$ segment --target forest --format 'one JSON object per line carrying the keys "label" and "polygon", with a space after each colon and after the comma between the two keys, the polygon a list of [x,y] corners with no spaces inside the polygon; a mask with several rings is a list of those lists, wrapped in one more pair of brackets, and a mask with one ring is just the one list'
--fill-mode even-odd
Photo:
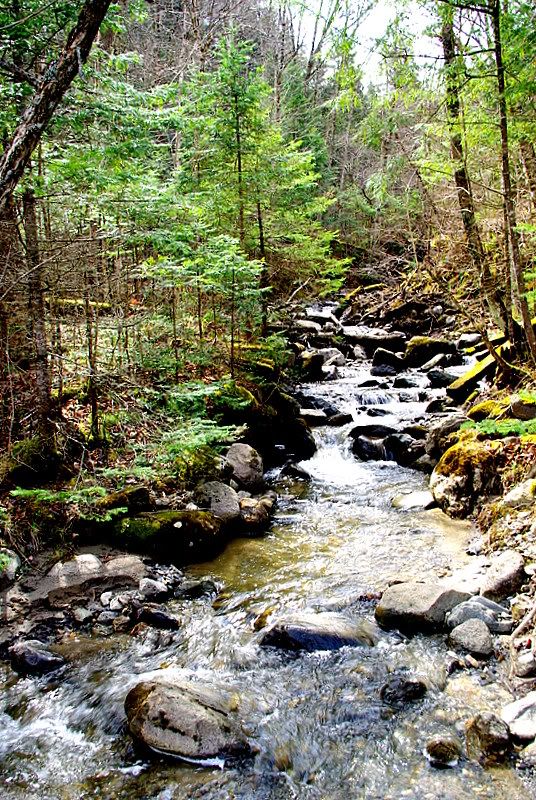
{"label": "forest", "polygon": [[[534,12],[531,4],[425,2],[413,8],[400,3],[374,48],[380,64],[371,81],[358,57],[361,30],[375,3],[328,0],[312,5],[278,2],[135,2],[125,3],[7,3],[0,16],[1,123],[3,150],[0,166],[1,214],[0,379],[2,383],[1,445],[8,457],[22,440],[40,438],[53,457],[66,447],[65,423],[74,423],[83,452],[103,446],[162,388],[206,383],[253,369],[262,358],[279,367],[285,360],[285,319],[295,304],[332,295],[343,288],[396,287],[401,297],[437,293],[483,330],[497,327],[514,343],[517,375],[533,375],[536,346],[531,318],[534,295],[534,211],[536,202]],[[418,10],[429,23],[417,42],[409,18]],[[197,423],[182,440],[213,435]],[[70,408],[75,393],[87,402]]]}

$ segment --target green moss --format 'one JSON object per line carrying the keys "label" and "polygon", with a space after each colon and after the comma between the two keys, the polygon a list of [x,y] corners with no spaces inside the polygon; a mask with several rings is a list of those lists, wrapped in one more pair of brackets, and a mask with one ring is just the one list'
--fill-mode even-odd
{"label": "green moss", "polygon": [[15,442],[12,448],[11,454],[3,457],[0,461],[0,484],[30,486],[46,482],[54,478],[60,465],[60,458],[50,445],[38,436]]}
{"label": "green moss", "polygon": [[507,399],[495,400],[489,399],[476,404],[471,407],[467,413],[467,416],[474,421],[480,421],[484,419],[497,419],[504,415],[509,406],[509,400]]}
{"label": "green moss", "polygon": [[445,476],[466,476],[474,472],[477,468],[483,470],[491,470],[495,468],[497,454],[501,447],[499,443],[494,441],[480,441],[473,437],[465,436],[443,454],[435,469],[437,474]]}
{"label": "green moss", "polygon": [[147,513],[117,521],[113,530],[113,538],[122,546],[143,552],[159,558],[168,558],[177,563],[185,564],[200,560],[208,560],[222,550],[225,543],[221,521],[208,511],[166,511]]}

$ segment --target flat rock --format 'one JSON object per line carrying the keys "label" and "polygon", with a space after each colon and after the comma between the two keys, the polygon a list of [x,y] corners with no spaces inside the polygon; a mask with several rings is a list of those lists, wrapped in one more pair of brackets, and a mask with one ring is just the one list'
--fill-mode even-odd
{"label": "flat rock", "polygon": [[148,681],[137,684],[127,695],[125,702],[125,710],[131,734],[144,745],[154,751],[180,758],[201,760],[249,755],[251,750],[240,724],[232,715],[231,708],[232,702],[212,687],[191,683],[171,683]]}
{"label": "flat rock", "polygon": [[342,615],[335,612],[321,612],[304,614],[279,620],[263,634],[260,642],[261,646],[268,646],[291,651],[301,651],[332,650],[347,646],[365,645],[372,646],[377,642],[372,626],[365,622],[355,622]]}
{"label": "flat rock", "polygon": [[421,491],[415,491],[396,495],[391,502],[393,507],[402,510],[425,509],[429,509],[435,506],[435,501],[432,494],[429,490],[425,490]]}
{"label": "flat rock", "polygon": [[471,618],[452,629],[449,638],[450,645],[464,650],[476,656],[486,657],[492,654],[493,650],[493,642],[490,631],[486,624],[481,619],[475,618]]}
{"label": "flat rock", "polygon": [[375,611],[375,615],[379,624],[386,628],[397,628],[409,633],[439,630],[443,628],[446,613],[463,601],[469,599],[470,594],[443,586],[437,583],[420,583],[412,581],[393,585],[386,589]]}
{"label": "flat rock", "polygon": [[509,704],[502,709],[501,718],[506,722],[510,729],[511,734],[519,739],[528,740],[536,739],[536,691],[532,691],[522,698]]}
{"label": "flat rock", "polygon": [[322,409],[316,409],[300,408],[300,415],[310,427],[314,427],[327,424],[328,419],[327,414]]}
{"label": "flat rock", "polygon": [[74,597],[85,595],[91,589],[97,587],[102,588],[116,586],[137,586],[141,578],[146,576],[146,566],[138,556],[121,556],[104,563],[94,554],[81,554],[68,561],[57,563],[39,582],[29,598],[32,603],[47,600],[51,606],[60,606],[70,603]]}
{"label": "flat rock", "polygon": [[526,578],[524,567],[524,560],[521,554],[514,550],[507,550],[492,559],[491,565],[485,576],[481,588],[482,595],[498,602],[505,599],[519,590],[523,584]]}

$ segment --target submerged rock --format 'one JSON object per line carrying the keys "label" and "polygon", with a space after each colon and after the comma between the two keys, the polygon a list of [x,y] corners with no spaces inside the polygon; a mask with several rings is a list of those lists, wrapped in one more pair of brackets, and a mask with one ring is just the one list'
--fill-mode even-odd
{"label": "submerged rock", "polygon": [[393,585],[386,589],[375,611],[375,615],[379,624],[386,628],[397,628],[411,634],[421,631],[431,631],[443,629],[446,613],[457,605],[470,597],[468,593],[433,583],[420,583],[412,581]]}
{"label": "submerged rock", "polygon": [[497,716],[489,712],[484,712],[478,714],[467,721],[465,728],[466,747],[468,756],[478,761],[485,766],[503,762],[508,757],[511,747],[510,731],[507,724]]}
{"label": "submerged rock", "polygon": [[20,641],[13,645],[9,649],[10,662],[15,671],[23,675],[39,675],[51,672],[60,668],[65,664],[65,658],[51,652],[44,643],[36,640]]}
{"label": "submerged rock", "polygon": [[462,744],[458,738],[448,735],[438,735],[427,741],[425,748],[425,754],[432,766],[443,768],[456,766],[462,754]]}
{"label": "submerged rock", "polygon": [[250,755],[251,748],[238,721],[231,716],[231,702],[214,688],[192,683],[169,683],[148,681],[137,684],[128,694],[125,701],[125,708],[130,732],[142,744],[154,751],[179,758],[203,760]]}
{"label": "submerged rock", "polygon": [[243,528],[247,535],[254,535],[262,533],[269,527],[277,499],[276,493],[272,491],[260,496],[240,499],[240,514]]}
{"label": "submerged rock", "polygon": [[340,614],[333,612],[320,612],[303,614],[278,621],[263,634],[260,642],[261,646],[268,646],[291,651],[301,651],[332,650],[347,646],[365,645],[372,646],[376,643],[376,637],[371,626],[365,622],[355,622]]}

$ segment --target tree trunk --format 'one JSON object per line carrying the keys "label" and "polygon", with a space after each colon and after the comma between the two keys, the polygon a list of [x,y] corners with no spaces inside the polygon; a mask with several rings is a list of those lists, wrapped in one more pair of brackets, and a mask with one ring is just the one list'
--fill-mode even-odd
{"label": "tree trunk", "polygon": [[510,165],[508,123],[506,99],[505,72],[503,60],[501,34],[501,10],[499,0],[491,0],[491,12],[493,36],[493,44],[497,73],[498,95],[501,141],[501,154],[504,210],[507,223],[505,232],[508,242],[512,278],[513,304],[519,308],[521,315],[523,328],[531,358],[536,364],[536,338],[533,327],[526,297],[526,288],[520,251]]}
{"label": "tree trunk", "polygon": [[51,406],[51,389],[45,317],[43,274],[39,251],[36,206],[35,196],[32,189],[27,189],[23,196],[24,226],[28,279],[29,319],[34,347],[35,379],[36,385],[38,423],[39,434],[47,441],[51,441],[53,437],[52,425],[50,420]]}
{"label": "tree trunk", "polygon": [[57,60],[49,64],[38,90],[24,112],[10,141],[6,146],[0,160],[0,212],[4,209],[9,197],[13,192],[22,176],[31,156],[54,112],[87,59],[92,45],[112,0],[87,0],[81,8],[77,22]]}

